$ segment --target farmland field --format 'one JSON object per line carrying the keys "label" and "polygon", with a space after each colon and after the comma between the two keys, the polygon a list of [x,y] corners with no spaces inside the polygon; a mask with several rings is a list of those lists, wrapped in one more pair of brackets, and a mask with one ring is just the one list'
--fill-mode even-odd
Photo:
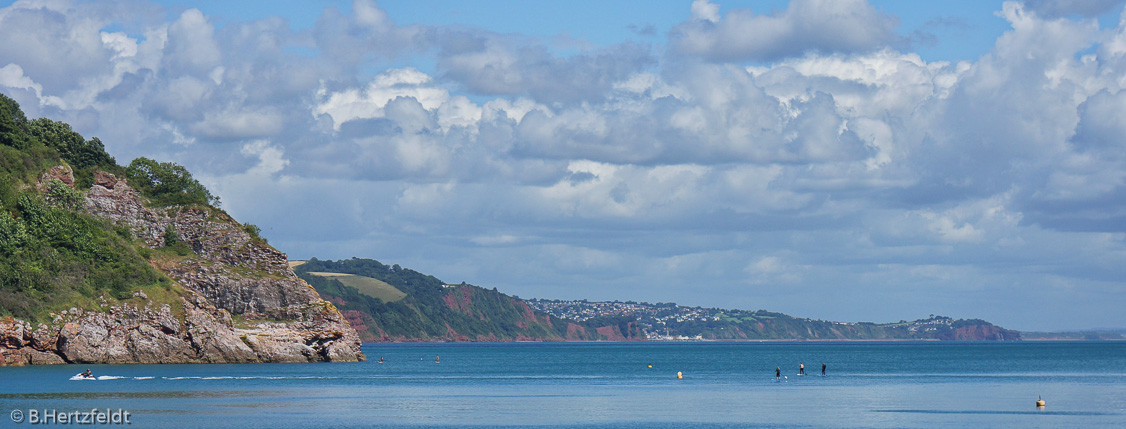
{"label": "farmland field", "polygon": [[355,288],[365,295],[383,300],[385,302],[394,302],[405,298],[407,294],[392,286],[382,281],[368,277],[349,274],[326,272],[308,272],[308,274],[321,277],[332,278],[339,281],[346,286]]}

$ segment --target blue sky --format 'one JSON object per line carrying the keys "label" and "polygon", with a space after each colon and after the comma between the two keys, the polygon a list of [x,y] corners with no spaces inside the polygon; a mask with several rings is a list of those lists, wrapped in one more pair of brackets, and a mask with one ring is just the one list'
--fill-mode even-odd
{"label": "blue sky", "polygon": [[828,320],[885,322],[936,314],[982,318],[1014,329],[1041,330],[1126,326],[1126,141],[1126,32],[1120,0],[880,1],[845,0],[633,2],[401,1],[35,1],[0,2],[0,90],[18,101],[29,116],[67,121],[86,137],[98,136],[121,164],[140,156],[183,163],[223,200],[223,207],[241,221],[258,224],[270,242],[295,259],[367,257],[418,269],[449,282],[465,281],[525,297],[635,300],[774,311]]}

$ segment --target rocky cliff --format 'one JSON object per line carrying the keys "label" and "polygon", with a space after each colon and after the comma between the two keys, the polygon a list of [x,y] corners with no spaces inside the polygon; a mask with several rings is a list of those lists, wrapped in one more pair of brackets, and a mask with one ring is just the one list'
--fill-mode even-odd
{"label": "rocky cliff", "polygon": [[[33,324],[9,317],[0,320],[0,365],[83,363],[211,363],[352,361],[363,360],[359,336],[335,306],[324,300],[289,268],[284,254],[249,234],[224,212],[210,207],[189,207],[149,208],[140,194],[121,179],[109,173],[96,172],[93,186],[85,193],[85,212],[129,231],[143,249],[160,249],[171,236],[191,249],[180,256],[160,254],[149,261],[176,283],[154,291],[137,290],[130,299],[105,299],[91,308],[75,308],[52,314],[50,322]],[[40,180],[58,179],[69,186],[75,182],[66,167],[50,169]]]}

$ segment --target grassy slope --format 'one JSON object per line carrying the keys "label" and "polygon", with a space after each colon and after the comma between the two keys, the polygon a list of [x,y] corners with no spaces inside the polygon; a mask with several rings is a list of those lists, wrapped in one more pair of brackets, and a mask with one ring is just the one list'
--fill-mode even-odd
{"label": "grassy slope", "polygon": [[308,275],[320,277],[330,278],[338,281],[345,286],[354,288],[364,295],[387,302],[394,302],[402,300],[407,294],[385,282],[370,277],[348,274],[325,272],[307,272]]}

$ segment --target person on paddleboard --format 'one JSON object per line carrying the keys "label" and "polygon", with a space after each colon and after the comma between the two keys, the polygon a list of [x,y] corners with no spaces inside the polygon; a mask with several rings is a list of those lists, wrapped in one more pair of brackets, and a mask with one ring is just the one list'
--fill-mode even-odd
{"label": "person on paddleboard", "polygon": [[824,363],[822,363],[821,368],[821,375],[826,375],[826,364]]}
{"label": "person on paddleboard", "polygon": [[776,367],[776,380],[780,381],[781,379],[780,371],[780,367]]}
{"label": "person on paddleboard", "polygon": [[800,363],[799,366],[799,375],[805,375],[804,367],[804,363]]}

